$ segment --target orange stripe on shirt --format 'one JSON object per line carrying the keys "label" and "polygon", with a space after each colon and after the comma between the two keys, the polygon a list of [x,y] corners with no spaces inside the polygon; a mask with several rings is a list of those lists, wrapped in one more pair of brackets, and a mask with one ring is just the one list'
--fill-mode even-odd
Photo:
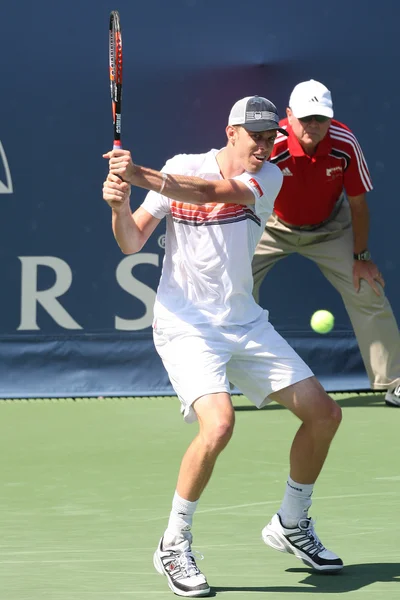
{"label": "orange stripe on shirt", "polygon": [[205,220],[210,220],[214,218],[219,218],[229,216],[242,215],[244,211],[243,205],[231,204],[210,203],[203,205],[197,205],[173,201],[171,203],[171,211],[174,217],[183,217],[188,219]]}

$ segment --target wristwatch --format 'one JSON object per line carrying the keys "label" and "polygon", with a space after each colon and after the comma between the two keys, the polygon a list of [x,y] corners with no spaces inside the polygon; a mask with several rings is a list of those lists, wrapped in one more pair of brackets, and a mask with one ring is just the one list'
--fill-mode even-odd
{"label": "wristwatch", "polygon": [[367,261],[371,260],[371,254],[369,250],[367,249],[366,249],[360,253],[356,254],[355,252],[353,255],[354,260],[363,261]]}

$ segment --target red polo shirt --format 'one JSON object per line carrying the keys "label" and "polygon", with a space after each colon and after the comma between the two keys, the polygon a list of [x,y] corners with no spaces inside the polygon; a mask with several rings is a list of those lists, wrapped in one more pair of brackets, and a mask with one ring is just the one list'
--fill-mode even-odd
{"label": "red polo shirt", "polygon": [[289,132],[289,137],[278,134],[270,160],[280,168],[284,176],[283,184],[274,206],[275,213],[284,221],[293,225],[313,225],[328,219],[344,188],[348,196],[357,196],[372,189],[370,174],[360,146],[353,133],[343,123],[333,120],[326,136],[318,145],[314,156],[307,156],[285,118],[279,124]]}

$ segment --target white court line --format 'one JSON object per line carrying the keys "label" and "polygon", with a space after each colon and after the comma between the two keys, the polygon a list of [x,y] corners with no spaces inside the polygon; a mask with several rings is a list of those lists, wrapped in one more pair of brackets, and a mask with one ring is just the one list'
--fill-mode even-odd
{"label": "white court line", "polygon": [[[72,559],[46,560],[1,560],[0,565],[5,564],[52,564],[87,563],[99,563],[120,562],[124,561],[130,564],[133,562],[131,555],[124,558],[106,558],[86,559],[77,557],[76,559]],[[154,552],[154,547],[152,549]]]}
{"label": "white court line", "polygon": [[[37,554],[45,554],[49,553],[53,554],[60,553],[65,554],[76,553],[85,554],[92,553],[99,554],[99,550],[100,549],[86,549],[82,548],[78,549],[64,549],[54,550],[51,548],[47,550],[29,550],[15,551],[7,552],[5,545],[2,553],[8,552],[7,553],[8,555]],[[101,552],[113,553],[133,551],[138,549],[133,547],[132,548],[126,547],[127,548],[111,549],[105,548]]]}
{"label": "white court line", "polygon": [[[274,505],[281,504],[282,498],[275,500],[235,505],[228,505],[219,507],[215,507],[207,509],[202,509],[196,510],[196,515],[214,512],[218,512],[229,511],[240,508],[247,508],[259,506]],[[356,498],[363,498],[381,496],[398,496],[398,492],[395,491],[391,492],[384,491],[380,492],[374,492],[366,494],[348,494],[313,497],[314,501],[324,500]],[[146,519],[141,519],[141,522],[149,522],[161,520],[169,517],[169,515],[161,517],[154,517]]]}
{"label": "white court line", "polygon": [[[49,554],[61,553],[64,554],[93,554],[100,555],[98,554],[121,553],[126,554],[130,552],[134,553],[139,551],[147,551],[154,552],[154,546],[149,547],[128,547],[117,549],[104,549],[100,551],[97,549],[90,549],[88,550],[83,548],[70,550],[54,550],[50,548],[48,550],[16,551],[2,551],[9,556]],[[217,544],[209,545],[208,548],[220,548],[231,547],[232,543],[227,543],[225,544]],[[130,555],[127,559],[130,563],[140,561],[141,559],[134,556]],[[95,562],[100,561],[102,562],[107,559],[102,559],[82,559],[83,562]],[[235,547],[248,547],[248,542],[244,542],[242,543],[235,543]],[[63,562],[63,558],[59,560],[49,561],[43,561],[39,560],[35,561],[25,561],[28,562]],[[24,561],[4,561],[0,560],[0,564],[8,562],[26,562]],[[122,560],[119,558],[111,558],[107,560],[114,561]],[[80,561],[81,559],[69,559],[68,562]]]}

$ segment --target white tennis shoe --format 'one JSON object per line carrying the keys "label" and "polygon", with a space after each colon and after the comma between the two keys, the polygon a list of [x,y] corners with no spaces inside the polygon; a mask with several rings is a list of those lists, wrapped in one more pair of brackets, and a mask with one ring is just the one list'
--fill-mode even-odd
{"label": "white tennis shoe", "polygon": [[325,548],[319,539],[314,529],[314,522],[309,518],[303,518],[298,522],[298,526],[294,528],[287,528],[283,527],[279,514],[275,514],[268,525],[262,531],[262,536],[263,540],[266,544],[279,551],[289,553],[294,555],[316,571],[333,572],[340,571],[343,567],[343,562],[337,555]]}
{"label": "white tennis shoe", "polygon": [[385,396],[385,404],[389,406],[400,407],[400,384],[398,384],[398,385],[390,390],[388,390]]}
{"label": "white tennis shoe", "polygon": [[201,597],[209,594],[210,588],[205,577],[198,568],[196,564],[195,558],[191,550],[191,540],[186,539],[177,545],[169,548],[163,549],[163,538],[162,538],[157,549],[154,554],[153,562],[157,572],[167,577],[169,587],[177,596],[192,597]]}

